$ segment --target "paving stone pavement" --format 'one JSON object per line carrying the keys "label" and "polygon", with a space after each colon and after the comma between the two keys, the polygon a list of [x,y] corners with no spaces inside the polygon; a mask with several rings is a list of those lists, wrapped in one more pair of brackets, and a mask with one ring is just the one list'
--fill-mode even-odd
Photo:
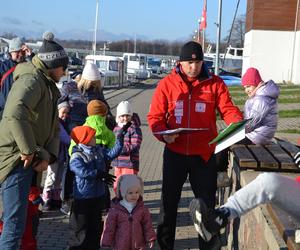
{"label": "paving stone pavement", "polygon": [[[144,199],[147,206],[151,211],[153,222],[155,229],[159,220],[159,210],[161,198],[162,170],[162,162],[163,144],[157,141],[151,133],[147,125],[146,115],[149,109],[149,105],[155,86],[154,82],[151,83],[141,84],[131,87],[118,90],[106,90],[105,95],[110,105],[113,109],[113,113],[115,113],[115,108],[120,101],[125,99],[129,99],[134,107],[134,111],[140,115],[142,124],[143,140],[140,153],[140,174],[144,181],[145,185]],[[66,249],[69,234],[68,225],[68,216],[64,216],[59,212],[48,212],[43,214],[43,216],[40,221],[39,229],[37,238],[38,240],[38,249],[43,250],[55,250]],[[175,245],[175,249],[198,249],[197,239],[197,235],[188,214],[188,204],[193,196],[188,181],[183,188],[181,200],[179,205]],[[291,128],[300,127],[299,119],[285,119],[279,121],[279,128]],[[296,135],[286,137],[296,141]],[[280,134],[280,138],[285,138],[286,134]],[[154,249],[159,249],[156,242]]]}

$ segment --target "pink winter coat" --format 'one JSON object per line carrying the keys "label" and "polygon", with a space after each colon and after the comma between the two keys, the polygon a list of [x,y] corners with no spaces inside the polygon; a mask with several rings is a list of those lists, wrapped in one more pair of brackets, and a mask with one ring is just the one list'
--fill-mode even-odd
{"label": "pink winter coat", "polygon": [[146,249],[146,244],[152,241],[156,241],[156,235],[154,230],[152,224],[151,216],[149,210],[144,205],[143,201],[139,200],[135,208],[133,209],[131,215],[127,209],[120,205],[119,201],[115,203],[112,203],[112,206],[109,211],[106,219],[104,228],[101,240],[101,247],[110,247],[115,250],[142,250]]}

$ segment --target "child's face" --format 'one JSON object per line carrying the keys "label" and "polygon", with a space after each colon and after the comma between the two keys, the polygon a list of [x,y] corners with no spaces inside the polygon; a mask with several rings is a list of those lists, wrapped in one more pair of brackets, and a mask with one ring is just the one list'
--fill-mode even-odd
{"label": "child's face", "polygon": [[256,87],[257,86],[249,85],[245,85],[244,88],[245,93],[249,96],[251,96]]}
{"label": "child's face", "polygon": [[58,110],[58,115],[60,119],[65,120],[66,120],[67,116],[68,118],[69,108],[67,107],[63,107]]}
{"label": "child's face", "polygon": [[93,136],[90,141],[90,142],[85,145],[89,146],[96,146],[96,140],[95,136]]}
{"label": "child's face", "polygon": [[120,115],[119,117],[119,121],[120,123],[125,124],[130,121],[131,121],[131,115],[130,115],[124,114],[126,115]]}
{"label": "child's face", "polygon": [[135,203],[137,202],[139,198],[141,193],[140,192],[140,188],[138,187],[130,187],[130,189],[129,187],[125,196],[126,201],[128,202]]}

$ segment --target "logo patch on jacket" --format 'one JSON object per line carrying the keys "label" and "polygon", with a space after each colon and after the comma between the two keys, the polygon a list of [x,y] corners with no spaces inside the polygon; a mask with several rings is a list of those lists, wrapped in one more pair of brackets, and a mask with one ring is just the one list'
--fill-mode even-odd
{"label": "logo patch on jacket", "polygon": [[195,106],[195,112],[205,112],[206,108],[206,103],[197,102]]}
{"label": "logo patch on jacket", "polygon": [[176,124],[180,124],[182,123],[183,111],[183,100],[178,100],[177,102],[176,100],[174,114],[176,118]]}

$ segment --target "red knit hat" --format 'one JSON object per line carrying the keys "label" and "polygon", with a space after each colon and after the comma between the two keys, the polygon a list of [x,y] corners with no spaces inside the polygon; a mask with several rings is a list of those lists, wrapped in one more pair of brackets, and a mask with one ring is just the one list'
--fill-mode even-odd
{"label": "red knit hat", "polygon": [[77,144],[81,143],[82,144],[88,144],[91,140],[94,135],[95,135],[96,132],[97,131],[92,128],[88,126],[78,126],[74,128],[73,129],[71,132],[71,137],[75,142]]}
{"label": "red knit hat", "polygon": [[258,84],[262,82],[262,79],[259,72],[256,68],[248,68],[245,74],[243,75],[242,80],[242,85],[245,86],[250,86],[248,85],[254,86],[258,86]]}

